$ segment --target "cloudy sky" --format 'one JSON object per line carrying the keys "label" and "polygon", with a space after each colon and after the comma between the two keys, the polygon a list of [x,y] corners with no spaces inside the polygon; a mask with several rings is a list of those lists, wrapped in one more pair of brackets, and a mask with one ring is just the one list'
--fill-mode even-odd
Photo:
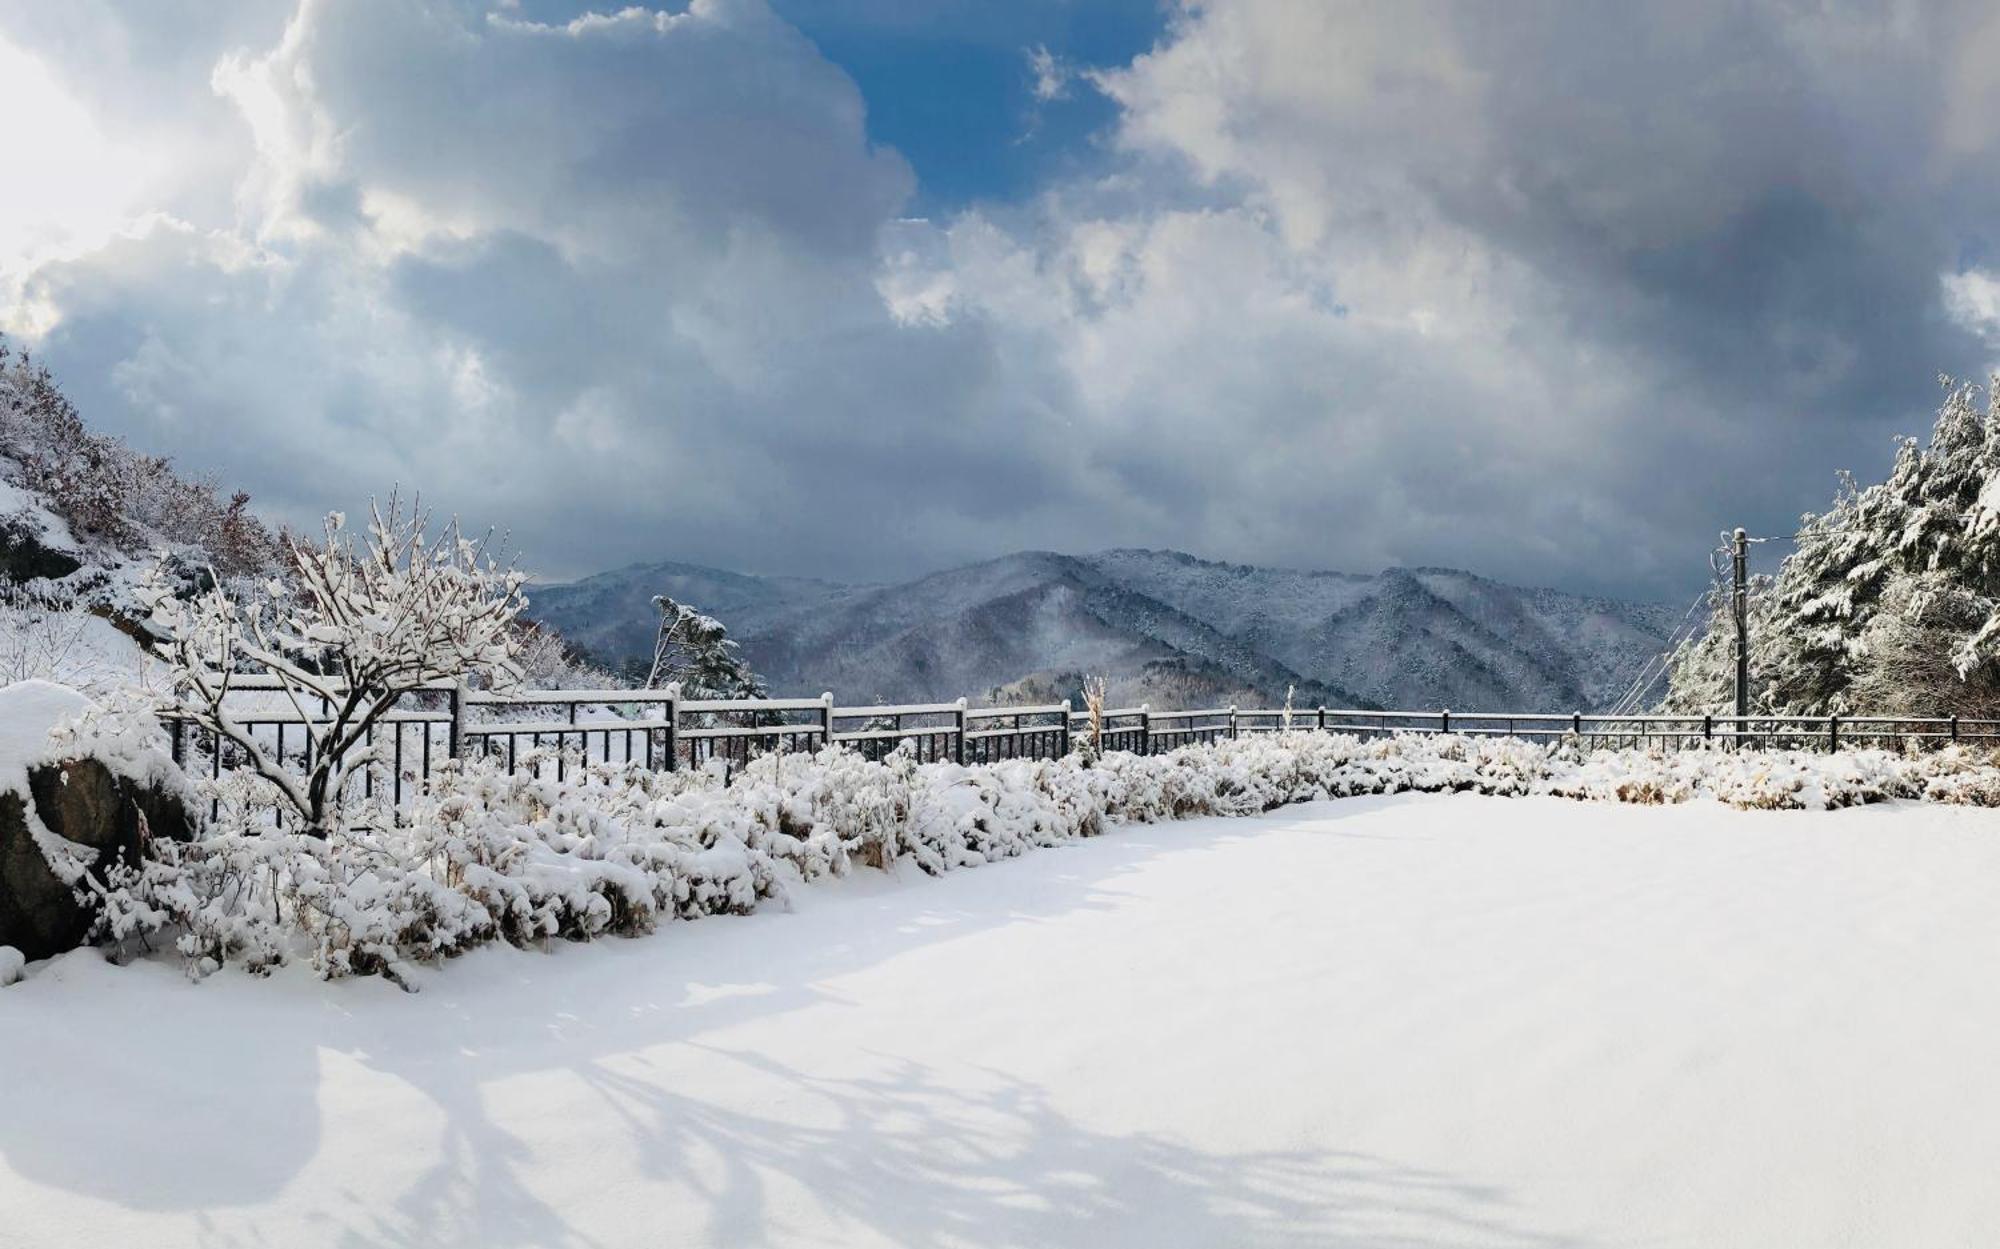
{"label": "cloudy sky", "polygon": [[560,577],[650,558],[850,578],[886,578],[1024,547],[1173,546],[1220,559],[1352,569],[1446,563],[1517,581],[1667,598],[1694,592],[1719,528],[1778,530],[1827,499],[1837,468],[1879,475],[1896,435],[1926,429],[1941,372],[1981,376],[2000,354],[2000,10],[1989,3],[1334,4],[1323,0],[697,0],[683,7],[594,11],[562,0],[0,0],[0,327],[50,361],[94,424],[253,491],[268,514],[296,521],[399,484],[474,522],[506,529],[531,568]]}

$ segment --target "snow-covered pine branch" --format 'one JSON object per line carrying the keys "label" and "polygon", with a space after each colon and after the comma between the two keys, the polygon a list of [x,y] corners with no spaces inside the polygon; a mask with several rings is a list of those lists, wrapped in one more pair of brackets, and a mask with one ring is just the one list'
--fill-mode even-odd
{"label": "snow-covered pine branch", "polygon": [[690,698],[707,699],[764,698],[766,686],[739,655],[737,643],[727,636],[727,629],[720,621],[664,594],[652,599],[660,614],[652,660],[644,680],[644,688],[655,689],[676,683]]}
{"label": "snow-covered pine branch", "polygon": [[[1753,708],[1775,714],[2000,715],[2000,417],[1987,390],[1942,378],[1946,392],[1927,442],[1902,439],[1886,479],[1864,486],[1845,473],[1828,511],[1803,517],[1792,550],[1771,582],[1752,586],[1750,634]],[[1733,663],[1729,596],[1717,596],[1709,633],[1677,654],[1666,707],[1683,712],[1728,711]]]}
{"label": "snow-covered pine branch", "polygon": [[[286,539],[293,586],[272,579],[240,603],[218,584],[186,600],[172,595],[165,570],[157,567],[141,589],[171,668],[173,704],[168,708],[231,744],[292,810],[305,832],[321,838],[342,827],[345,781],[372,761],[370,731],[405,695],[446,682],[510,683],[518,676],[516,617],[525,605],[522,573],[496,565],[483,541],[466,538],[454,518],[431,538],[428,514],[414,507],[407,515],[393,496],[386,511],[373,505],[366,539],[357,544],[338,513],[327,517],[322,543]],[[302,723],[310,745],[303,771],[276,756],[232,714],[229,697],[245,674],[274,678],[287,710]]]}

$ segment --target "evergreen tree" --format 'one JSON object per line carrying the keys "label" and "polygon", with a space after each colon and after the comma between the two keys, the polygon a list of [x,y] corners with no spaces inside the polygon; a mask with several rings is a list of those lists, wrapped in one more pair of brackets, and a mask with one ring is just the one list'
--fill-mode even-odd
{"label": "evergreen tree", "polygon": [[[1927,444],[1903,439],[1886,480],[1863,488],[1846,474],[1828,512],[1803,517],[1793,551],[1770,584],[1756,587],[1751,606],[1753,708],[1775,714],[1992,714],[2000,709],[2000,468],[2000,422],[1988,393],[1982,410],[1980,388],[1946,381],[1947,392]],[[1733,629],[1726,592],[1715,601],[1708,633],[1676,654],[1666,706],[1675,711],[1728,711],[1732,700]]]}
{"label": "evergreen tree", "polygon": [[677,682],[687,697],[702,699],[744,699],[765,697],[767,687],[738,654],[738,644],[727,636],[725,625],[691,607],[662,594],[652,600],[661,613],[653,656],[644,678],[645,688],[660,688]]}

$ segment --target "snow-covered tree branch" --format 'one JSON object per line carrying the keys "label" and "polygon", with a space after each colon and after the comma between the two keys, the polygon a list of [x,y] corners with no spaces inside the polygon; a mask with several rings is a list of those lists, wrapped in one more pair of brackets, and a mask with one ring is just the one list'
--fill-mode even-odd
{"label": "snow-covered tree branch", "polygon": [[[1904,439],[1885,481],[1863,486],[1845,474],[1829,510],[1802,518],[1793,546],[1774,579],[1753,585],[1750,628],[1753,706],[1775,714],[2000,715],[2000,420],[1991,391],[1943,378],[1946,392],[1927,443]],[[1667,706],[1674,711],[1727,711],[1734,640],[1727,594],[1715,598],[1709,633],[1676,655]]]}
{"label": "snow-covered tree branch", "polygon": [[[338,513],[326,519],[323,542],[286,541],[293,585],[272,579],[241,603],[218,585],[186,600],[171,594],[164,571],[156,569],[142,590],[172,669],[174,704],[169,708],[235,748],[255,772],[269,782],[308,833],[322,837],[342,826],[342,799],[348,778],[372,762],[371,731],[408,693],[476,678],[503,685],[517,676],[515,618],[524,606],[522,574],[496,565],[483,541],[465,538],[455,519],[431,538],[427,514],[416,508],[407,514],[393,497],[385,510],[373,506],[366,538],[357,544]],[[272,678],[287,713],[302,726],[309,744],[300,768],[281,759],[232,712],[231,699],[248,675]]]}
{"label": "snow-covered tree branch", "polygon": [[727,629],[720,621],[662,594],[652,599],[660,614],[652,660],[645,677],[645,688],[654,689],[677,683],[689,697],[720,699],[762,698],[766,693],[764,684],[740,657],[736,642],[727,636]]}

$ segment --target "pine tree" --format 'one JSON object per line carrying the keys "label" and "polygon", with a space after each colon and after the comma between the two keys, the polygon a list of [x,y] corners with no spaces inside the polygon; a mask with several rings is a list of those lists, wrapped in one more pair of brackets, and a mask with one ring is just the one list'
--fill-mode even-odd
{"label": "pine tree", "polygon": [[[1795,548],[1767,589],[1752,594],[1752,706],[1774,714],[1989,714],[2000,709],[2000,469],[2000,419],[1977,387],[1944,380],[1947,391],[1927,444],[1903,439],[1886,480],[1863,488],[1845,473],[1829,511],[1803,517]],[[1677,653],[1667,704],[1675,711],[1727,710],[1730,686],[1717,678],[1731,656],[1733,630],[1725,594],[1715,607],[1708,634]]]}
{"label": "pine tree", "polygon": [[661,613],[653,656],[643,682],[649,689],[677,683],[687,697],[705,699],[744,699],[765,697],[767,687],[738,654],[738,644],[727,636],[725,625],[691,607],[662,594],[652,600]]}

